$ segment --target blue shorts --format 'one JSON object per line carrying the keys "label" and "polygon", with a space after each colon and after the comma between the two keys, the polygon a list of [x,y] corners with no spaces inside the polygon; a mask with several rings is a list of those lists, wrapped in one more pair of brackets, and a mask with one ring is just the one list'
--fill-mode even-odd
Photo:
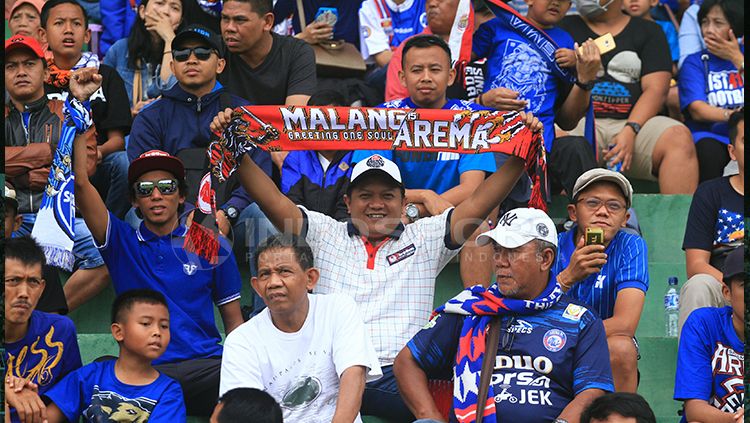
{"label": "blue shorts", "polygon": [[[94,245],[92,236],[83,219],[76,216],[74,229],[75,233],[73,252],[75,259],[74,269],[90,269],[99,267],[105,264],[98,250]],[[30,235],[34,224],[36,220],[36,214],[32,213],[22,214],[23,222],[19,230],[13,233],[13,236],[19,236]]]}

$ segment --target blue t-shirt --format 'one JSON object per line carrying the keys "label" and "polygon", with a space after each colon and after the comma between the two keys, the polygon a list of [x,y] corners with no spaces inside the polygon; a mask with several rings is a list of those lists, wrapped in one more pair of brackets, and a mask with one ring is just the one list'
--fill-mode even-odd
{"label": "blue t-shirt", "polygon": [[155,422],[173,423],[186,421],[186,413],[182,390],[178,382],[162,373],[154,382],[147,385],[138,386],[126,384],[117,379],[114,368],[116,359],[102,362],[93,362],[71,373],[45,395],[56,404],[69,421],[77,421],[82,416],[86,422],[125,421],[157,423]]}
{"label": "blue t-shirt", "polygon": [[[501,323],[501,333],[495,368],[491,381],[491,393],[495,396],[496,414],[502,417],[502,421],[531,423],[542,422],[547,423],[555,419],[576,395],[587,389],[614,390],[605,331],[602,321],[592,312],[583,306],[573,303],[569,297],[564,295],[551,309],[527,316],[515,315],[511,323],[510,316],[503,317]],[[417,362],[430,378],[445,379],[452,377],[457,351],[457,345],[464,319],[475,317],[453,314],[441,314],[430,322],[411,339],[407,346]],[[503,349],[503,338],[510,340]],[[457,421],[452,411],[450,421]]]}
{"label": "blue t-shirt", "polygon": [[[600,272],[590,275],[585,279],[576,283],[567,293],[573,298],[586,304],[597,312],[602,319],[612,318],[617,293],[621,290],[627,288],[641,289],[644,293],[648,290],[649,282],[647,248],[645,241],[639,236],[619,230],[605,250],[607,260]],[[558,254],[551,270],[552,275],[556,278],[558,274],[568,267],[571,257],[575,250],[575,235],[577,228],[575,227],[558,235]]]}
{"label": "blue t-shirt", "polygon": [[[687,56],[680,69],[678,81],[680,104],[681,109],[685,112],[685,123],[692,132],[695,142],[708,136],[728,144],[728,125],[724,122],[699,122],[692,119],[686,109],[692,103],[696,101],[702,101],[716,107],[727,109],[733,109],[744,106],[744,81],[738,70],[732,62],[718,57],[705,50]],[[744,55],[744,46],[740,46]]]}
{"label": "blue t-shirt", "polygon": [[726,252],[742,244],[744,236],[744,197],[732,188],[729,177],[722,177],[707,181],[699,185],[694,194],[688,215],[686,229],[682,249],[698,249],[712,252],[713,254]]}
{"label": "blue t-shirt", "polygon": [[665,34],[667,41],[669,45],[671,56],[673,62],[677,62],[679,59],[679,50],[678,33],[673,23],[669,21],[661,20],[656,19],[655,22],[661,27]]}
{"label": "blue t-shirt", "polygon": [[[466,171],[479,170],[490,173],[495,172],[496,168],[494,157],[492,153],[469,154],[461,154],[450,152],[441,152],[437,153],[404,151],[400,150],[360,150],[354,152],[351,162],[355,163],[373,154],[378,154],[395,162],[401,172],[405,189],[429,189],[439,194],[443,193],[460,184],[460,175]],[[487,108],[464,100],[448,99],[447,103],[443,106],[442,110],[487,110]],[[382,108],[418,108],[409,97],[387,102],[376,107]]]}
{"label": "blue t-shirt", "polygon": [[[482,24],[474,34],[472,46],[473,52],[479,57],[487,57],[487,68],[484,87],[485,91],[501,87],[519,92],[519,98],[529,102],[525,110],[534,114],[544,125],[545,150],[550,151],[555,137],[554,132],[555,104],[558,99],[558,91],[561,84],[569,85],[558,79],[537,49],[515,31],[508,31],[496,18]],[[565,31],[556,27],[543,30],[561,48],[574,49],[574,39]]]}
{"label": "blue t-shirt", "polygon": [[[38,385],[40,395],[46,393],[66,375],[82,366],[75,326],[68,317],[55,314],[46,313],[34,310],[31,315],[27,332],[23,338],[16,342],[4,344],[4,360],[9,373],[14,376],[26,379]],[[14,408],[11,408],[11,418],[13,422],[19,421]]]}
{"label": "blue t-shirt", "polygon": [[[733,413],[741,409],[744,397],[744,344],[737,335],[732,322],[732,307],[715,308],[707,307],[694,310],[684,323],[680,338],[677,361],[675,382],[674,399],[680,401],[691,399],[698,399],[707,401],[713,406],[723,411]],[[687,420],[683,416],[682,423]]]}
{"label": "blue t-shirt", "polygon": [[148,230],[144,224],[137,230],[110,214],[106,240],[102,246],[97,246],[109,270],[115,291],[118,295],[127,290],[148,288],[161,292],[167,300],[170,317],[171,340],[164,354],[155,363],[170,363],[191,359],[213,357],[222,355],[221,338],[215,323],[214,305],[220,306],[240,299],[241,277],[231,249],[222,243],[219,253],[219,265],[212,266],[203,258],[184,250],[183,245],[186,228],[182,225],[169,235],[160,237]]}

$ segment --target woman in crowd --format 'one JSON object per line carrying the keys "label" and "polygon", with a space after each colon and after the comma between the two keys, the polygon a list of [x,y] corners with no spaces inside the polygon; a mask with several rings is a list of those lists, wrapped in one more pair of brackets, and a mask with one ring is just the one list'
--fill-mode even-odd
{"label": "woman in crowd", "polygon": [[727,122],[732,111],[744,105],[744,43],[739,43],[738,38],[744,37],[744,4],[742,0],[704,0],[698,12],[698,19],[706,48],[699,52],[688,55],[679,71],[679,85],[680,105],[685,116],[686,124],[692,131],[699,160],[700,182],[722,176],[724,168],[730,160],[727,148],[728,143]]}
{"label": "woman in crowd", "polygon": [[137,114],[141,108],[158,97],[162,91],[170,88],[177,82],[171,71],[170,64],[172,60],[171,49],[171,42],[183,21],[183,0],[142,0],[137,10],[137,17],[129,36],[114,43],[107,52],[103,62],[117,70],[124,82],[131,103],[133,116]]}

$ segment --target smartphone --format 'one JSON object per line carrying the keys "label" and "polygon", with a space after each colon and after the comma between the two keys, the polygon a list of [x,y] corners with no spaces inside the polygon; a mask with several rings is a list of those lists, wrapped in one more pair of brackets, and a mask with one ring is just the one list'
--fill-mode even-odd
{"label": "smartphone", "polygon": [[321,22],[331,26],[335,26],[336,22],[337,22],[338,16],[337,8],[333,7],[320,7],[316,13],[314,21],[317,22]]}
{"label": "smartphone", "polygon": [[[597,46],[599,50],[601,55],[602,55],[614,49],[616,46],[614,39],[611,33],[607,33],[595,39],[594,42]],[[578,51],[582,54],[582,47],[578,47]]]}
{"label": "smartphone", "polygon": [[602,228],[596,227],[587,227],[585,231],[585,245],[604,244],[604,232]]}

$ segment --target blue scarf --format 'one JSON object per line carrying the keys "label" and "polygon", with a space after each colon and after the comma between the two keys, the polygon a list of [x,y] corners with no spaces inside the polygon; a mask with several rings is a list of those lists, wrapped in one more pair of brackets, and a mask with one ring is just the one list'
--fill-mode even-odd
{"label": "blue scarf", "polygon": [[92,123],[90,108],[88,101],[82,103],[69,95],[64,108],[64,122],[51,167],[47,185],[43,194],[42,202],[31,234],[44,250],[48,265],[49,264],[72,272],[75,258],[73,254],[75,215],[74,184],[74,175],[72,166],[73,144],[75,136],[88,130]]}
{"label": "blue scarf", "polygon": [[[487,0],[486,3],[503,26],[510,31],[515,32],[525,38],[534,49],[545,59],[552,70],[555,76],[569,84],[575,83],[576,77],[572,72],[567,69],[560,67],[555,59],[555,51],[559,48],[553,39],[543,30],[537,27],[501,0]],[[586,123],[584,131],[584,136],[592,146],[595,156],[597,155],[593,107],[590,99],[585,118],[586,118]]]}
{"label": "blue scarf", "polygon": [[[524,300],[504,297],[499,291],[497,284],[493,284],[488,288],[478,285],[466,289],[443,305],[437,308],[433,314],[447,313],[471,316],[464,319],[458,346],[454,370],[453,407],[458,423],[473,423],[476,417],[481,370],[486,344],[485,338],[488,326],[492,318],[497,315],[531,315],[550,308],[556,304],[563,293],[561,288],[554,278],[550,278],[547,286],[540,296],[532,300]],[[484,404],[484,423],[496,423],[498,420],[496,414],[494,396],[488,389],[487,398],[481,399]]]}

